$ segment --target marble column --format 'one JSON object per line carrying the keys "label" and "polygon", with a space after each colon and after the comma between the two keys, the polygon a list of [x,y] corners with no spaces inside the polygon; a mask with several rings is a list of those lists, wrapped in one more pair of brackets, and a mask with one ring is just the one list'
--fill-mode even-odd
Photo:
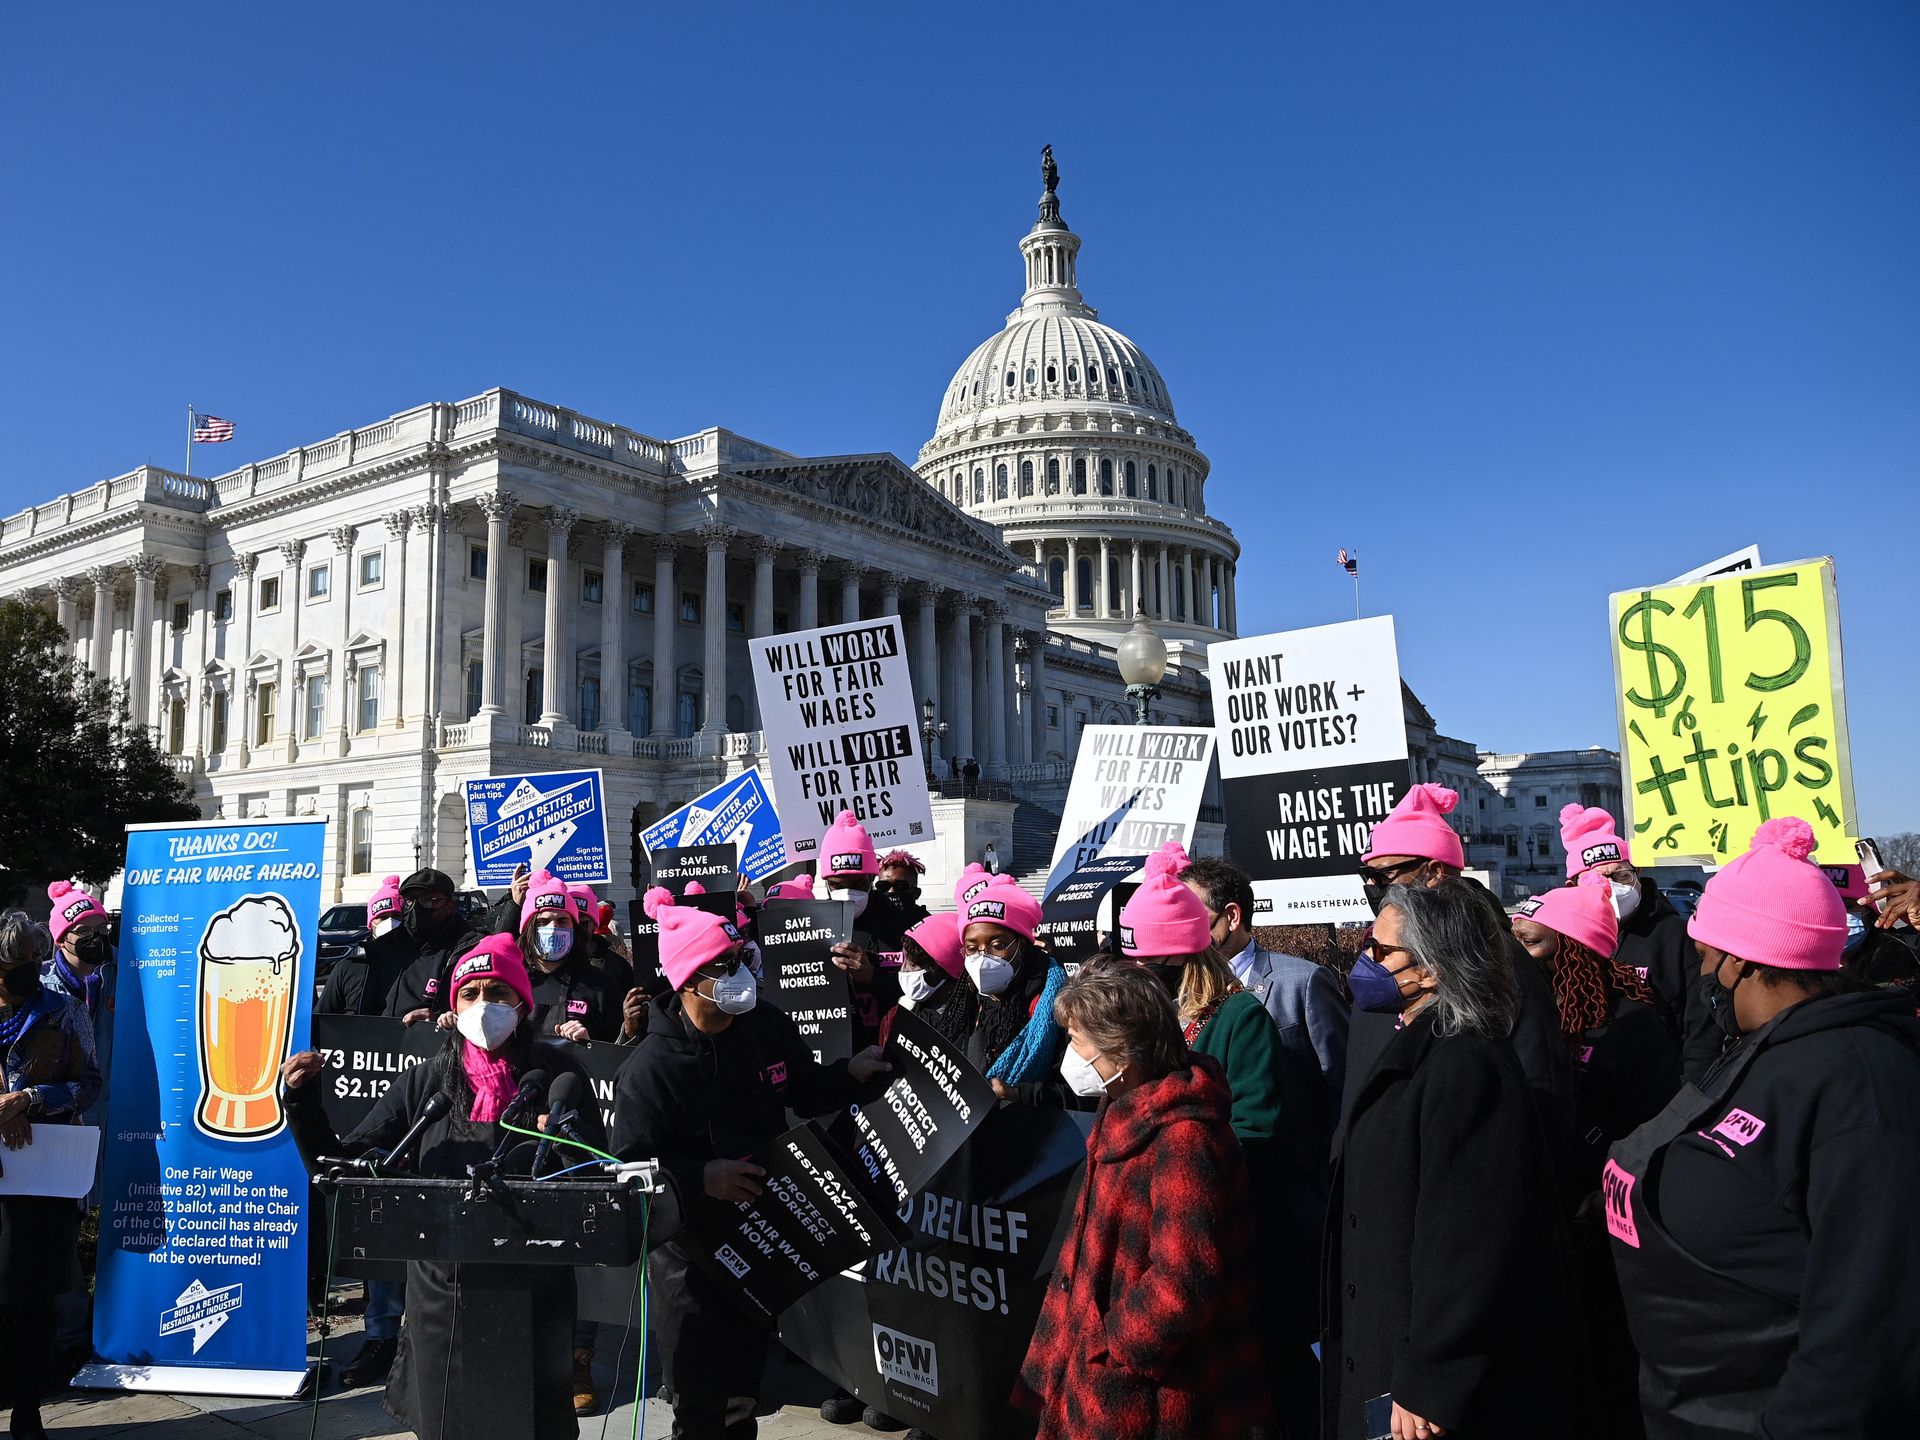
{"label": "marble column", "polygon": [[[382,728],[404,729],[406,710],[405,688],[410,671],[410,662],[425,675],[428,666],[410,655],[407,643],[406,590],[410,533],[418,515],[412,508],[401,508],[382,518],[388,537],[388,552],[383,564],[382,586],[385,600],[384,630],[388,660],[382,675]],[[427,708],[423,700],[422,714]]]}
{"label": "marble column", "polygon": [[922,702],[933,700],[936,723],[947,718],[941,710],[940,662],[937,629],[937,607],[941,592],[939,586],[928,583],[919,586],[917,623],[915,629],[915,684],[917,699]]}
{"label": "marble column", "polygon": [[861,619],[861,581],[867,567],[859,561],[848,561],[842,565],[840,624],[852,623]]}
{"label": "marble column", "polygon": [[1046,711],[1047,705],[1046,653],[1048,636],[1044,630],[1029,633],[1029,694],[1033,701],[1031,721],[1033,759],[1034,763],[1044,763],[1047,757]]}
{"label": "marble column", "polygon": [[254,692],[249,663],[252,657],[252,628],[257,596],[254,579],[259,557],[249,551],[234,556],[235,572],[233,590],[235,611],[234,622],[241,640],[238,654],[230,657],[228,695],[228,743],[236,747],[240,767],[246,767],[253,739],[251,699]]}
{"label": "marble column", "polygon": [[675,622],[677,603],[674,593],[677,544],[673,535],[655,536],[652,545],[655,569],[652,662],[652,735],[663,738],[673,737],[677,731],[677,684],[675,650]]}
{"label": "marble column", "polygon": [[881,617],[900,615],[900,596],[903,580],[901,576],[888,572],[883,572],[881,579]]}
{"label": "marble column", "polygon": [[128,699],[132,722],[139,727],[152,724],[152,672],[155,581],[164,564],[160,556],[142,553],[131,560],[133,575],[133,606],[129,640],[128,677]]}
{"label": "marble column", "polygon": [[810,548],[800,552],[798,558],[799,590],[799,615],[796,629],[809,630],[819,627],[819,572],[826,558],[823,552]]}
{"label": "marble column", "polygon": [[1032,644],[1026,632],[1009,632],[1009,642],[1012,648],[1015,667],[1025,662],[1025,674],[1018,685],[1020,699],[1017,732],[1017,750],[1022,764],[1031,765],[1038,759],[1035,746],[1036,735],[1033,719],[1033,711],[1038,698],[1032,687]]}
{"label": "marble column", "polygon": [[[343,753],[347,738],[356,730],[355,700],[356,668],[349,665],[348,647],[353,634],[351,616],[352,599],[357,586],[353,548],[358,528],[347,524],[331,530],[330,535],[335,551],[334,572],[331,583],[339,617],[336,634],[334,669],[339,691],[334,709],[339,731],[337,739]],[[388,677],[381,675],[383,685]]]}
{"label": "marble column", "polygon": [[986,680],[984,691],[986,711],[985,719],[986,765],[993,767],[997,777],[1002,776],[1009,761],[1006,698],[1010,690],[1010,679],[1005,663],[1004,639],[1005,606],[997,602],[988,602],[983,608],[983,643]]}
{"label": "marble column", "polygon": [[186,702],[188,721],[194,728],[192,743],[183,748],[197,758],[205,756],[204,714],[207,704],[207,665],[209,660],[212,619],[209,589],[212,568],[204,564],[193,566],[188,572],[192,587],[189,614],[189,640],[184,668],[188,670]]}
{"label": "marble column", "polygon": [[1069,620],[1077,617],[1079,600],[1078,589],[1078,545],[1077,538],[1069,536],[1066,543],[1067,547],[1066,562],[1063,588],[1066,612]]}
{"label": "marble column", "polygon": [[111,674],[110,656],[114,576],[113,570],[104,566],[95,566],[85,573],[93,588],[93,608],[88,659],[88,666],[96,678],[109,679]]}
{"label": "marble column", "polygon": [[579,517],[573,509],[550,506],[545,519],[548,535],[543,643],[542,725],[551,726],[572,725],[574,654],[567,626],[573,607],[569,583],[568,549],[572,530]]}
{"label": "marble column", "polygon": [[1099,562],[1100,570],[1097,584],[1098,606],[1099,617],[1103,619],[1111,618],[1113,614],[1113,599],[1110,588],[1110,539],[1103,535],[1099,540]]}
{"label": "marble column", "polygon": [[507,635],[507,608],[508,528],[517,500],[510,491],[498,491],[479,495],[478,502],[487,519],[487,556],[483,618],[483,648],[480,716],[503,717],[506,713],[504,698],[505,664],[508,655],[517,647],[517,640]]}
{"label": "marble column", "polygon": [[1020,715],[1018,707],[1018,670],[1015,649],[1016,633],[1003,625],[999,642],[999,672],[1002,683],[999,705],[999,723],[1004,764],[1010,768],[1021,762],[1025,747],[1020,742]]}
{"label": "marble column", "polygon": [[957,595],[951,617],[951,644],[954,667],[954,691],[949,699],[950,755],[960,757],[963,761],[974,753],[973,708],[972,622],[975,611],[974,601]]}
{"label": "marble column", "polygon": [[700,527],[699,533],[704,543],[706,556],[705,585],[702,615],[704,647],[703,660],[703,731],[717,734],[727,729],[726,707],[727,689],[726,570],[729,544],[736,532],[732,527],[715,523]]}
{"label": "marble column", "polygon": [[1182,604],[1183,616],[1190,624],[1198,619],[1193,582],[1193,551],[1189,548],[1182,551]]}
{"label": "marble column", "polygon": [[[781,542],[767,537],[757,537],[753,543],[754,583],[750,634],[755,638],[765,638],[774,634],[774,574],[776,558],[781,548]],[[748,699],[753,724],[757,729],[764,724],[755,692]]]}
{"label": "marble column", "polygon": [[80,589],[80,582],[75,576],[61,576],[53,582],[56,605],[56,620],[67,636],[65,652],[69,657],[77,657],[79,650],[77,627],[77,599]]}
{"label": "marble column", "polygon": [[281,606],[289,616],[286,657],[276,675],[280,680],[280,712],[276,719],[285,723],[274,738],[275,758],[291,762],[297,755],[297,745],[304,728],[304,689],[296,658],[301,644],[303,560],[307,542],[294,538],[281,543],[278,548],[283,564],[281,584]]}
{"label": "marble column", "polygon": [[1155,587],[1156,592],[1153,610],[1156,619],[1165,621],[1171,613],[1171,598],[1170,547],[1163,542],[1157,548],[1155,561],[1157,578]]}
{"label": "marble column", "polygon": [[601,636],[600,641],[600,731],[615,736],[627,735],[628,665],[626,655],[626,626],[630,603],[625,572],[625,546],[635,533],[635,526],[622,521],[607,521],[603,527]]}
{"label": "marble column", "polygon": [[1226,566],[1223,588],[1223,599],[1226,612],[1226,628],[1238,635],[1237,604],[1237,565],[1229,560]]}

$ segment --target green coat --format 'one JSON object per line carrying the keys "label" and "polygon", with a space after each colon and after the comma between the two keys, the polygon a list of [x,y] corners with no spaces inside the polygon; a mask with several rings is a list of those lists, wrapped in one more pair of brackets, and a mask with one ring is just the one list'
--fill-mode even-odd
{"label": "green coat", "polygon": [[1259,1171],[1270,1161],[1282,1128],[1286,1080],[1278,1033],[1270,1015],[1255,995],[1243,990],[1230,995],[1205,1023],[1191,1049],[1218,1062],[1224,1068],[1232,1099],[1231,1123],[1258,1183]]}

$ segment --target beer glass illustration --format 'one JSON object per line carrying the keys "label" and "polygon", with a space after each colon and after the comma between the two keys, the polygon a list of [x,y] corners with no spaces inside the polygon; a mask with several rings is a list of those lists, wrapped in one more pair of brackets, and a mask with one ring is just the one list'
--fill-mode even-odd
{"label": "beer glass illustration", "polygon": [[200,944],[198,1042],[202,1092],[195,1111],[195,1128],[216,1139],[264,1139],[282,1129],[284,1118],[277,1093],[278,1071],[287,1054],[301,940],[290,907],[278,894],[246,896],[210,921]]}

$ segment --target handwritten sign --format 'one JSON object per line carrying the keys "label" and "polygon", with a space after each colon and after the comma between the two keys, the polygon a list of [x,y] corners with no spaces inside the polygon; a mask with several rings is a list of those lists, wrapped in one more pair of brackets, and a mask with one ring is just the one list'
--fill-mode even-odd
{"label": "handwritten sign", "polygon": [[1623,786],[1636,864],[1720,863],[1745,851],[1757,826],[1776,816],[1799,816],[1815,830],[1818,858],[1832,864],[1851,863],[1854,815],[1833,563],[1823,558],[1680,585],[1620,592],[1610,597],[1614,663],[1622,739]]}

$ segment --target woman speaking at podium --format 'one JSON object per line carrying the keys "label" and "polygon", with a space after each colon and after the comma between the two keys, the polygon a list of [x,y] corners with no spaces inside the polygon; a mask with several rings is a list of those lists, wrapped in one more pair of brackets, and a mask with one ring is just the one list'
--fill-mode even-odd
{"label": "woman speaking at podium", "polygon": [[[450,1266],[414,1260],[407,1265],[406,1322],[385,1399],[388,1410],[423,1440],[555,1440],[577,1436],[571,1377],[575,1297],[573,1270],[562,1266],[488,1265]],[[508,1133],[502,1127],[527,1075],[542,1070],[551,1080],[570,1072],[588,1096],[587,1078],[566,1045],[536,1038],[531,987],[515,934],[488,936],[454,963],[449,988],[456,1025],[436,1059],[414,1067],[387,1092],[348,1138],[337,1137],[320,1101],[321,1054],[311,1050],[289,1058],[282,1070],[290,1128],[310,1169],[321,1155],[355,1157],[398,1144],[442,1095],[445,1112],[429,1120],[419,1138],[410,1173],[431,1178],[465,1178],[469,1165],[489,1160]],[[525,1295],[524,1324],[481,1323],[511,1291]],[[579,1135],[590,1145],[606,1143],[598,1106],[587,1102],[577,1114]],[[529,1129],[547,1101],[543,1092],[520,1123]],[[501,1382],[518,1373],[531,1377],[525,1389]]]}

